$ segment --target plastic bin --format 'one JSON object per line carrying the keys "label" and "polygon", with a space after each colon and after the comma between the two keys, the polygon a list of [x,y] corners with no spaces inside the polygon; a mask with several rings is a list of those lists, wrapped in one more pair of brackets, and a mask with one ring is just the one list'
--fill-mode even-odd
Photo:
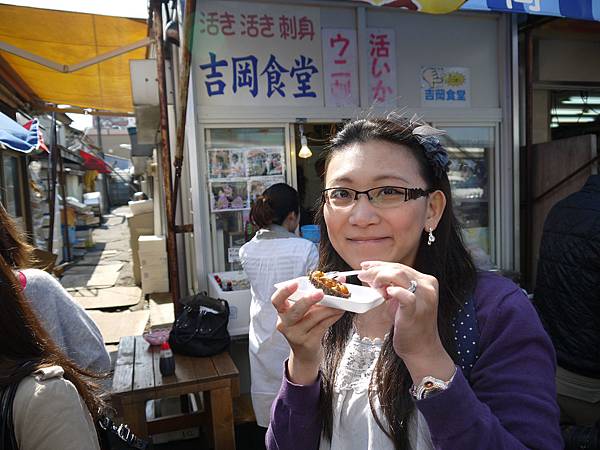
{"label": "plastic bin", "polygon": [[315,243],[319,243],[320,239],[320,230],[318,225],[305,225],[300,228],[300,231],[303,238],[307,239]]}
{"label": "plastic bin", "polygon": [[231,336],[242,335],[248,335],[250,320],[250,312],[251,294],[250,289],[246,289],[231,291],[223,291],[215,279],[216,274],[224,282],[236,280],[247,280],[245,273],[242,271],[232,271],[228,272],[209,273],[209,295],[216,298],[227,300],[230,310],[230,315],[228,329]]}

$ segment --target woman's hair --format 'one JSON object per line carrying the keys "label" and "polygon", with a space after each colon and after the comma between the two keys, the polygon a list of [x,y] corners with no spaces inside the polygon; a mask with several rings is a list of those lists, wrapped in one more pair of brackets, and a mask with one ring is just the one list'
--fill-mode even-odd
{"label": "woman's hair", "polygon": [[[420,174],[427,186],[417,186],[423,189],[441,190],[447,198],[446,206],[435,232],[435,244],[427,246],[427,234],[423,231],[413,269],[436,277],[439,283],[438,326],[443,345],[450,355],[456,360],[456,353],[452,329],[452,322],[459,308],[473,293],[476,281],[476,269],[462,239],[459,225],[452,208],[451,188],[446,172],[431,164],[418,137],[412,133],[414,129],[424,124],[403,118],[395,117],[391,119],[377,118],[350,122],[332,139],[325,161],[325,174],[333,156],[354,144],[381,141],[398,145],[409,151],[418,163]],[[392,440],[397,449],[409,449],[407,428],[411,415],[414,411],[414,403],[409,393],[413,381],[402,359],[398,357],[393,348],[393,328],[384,342],[369,387],[369,400],[373,414],[380,427]],[[323,341],[324,352],[322,393],[321,400],[324,413],[324,434],[331,440],[333,417],[332,402],[336,371],[353,328],[353,314],[347,312],[325,335]],[[329,238],[323,212],[324,204],[322,198],[317,215],[317,221],[323,231],[319,250],[321,271],[350,269],[349,265],[338,255]],[[386,421],[378,417],[374,405],[377,396]]]}
{"label": "woman's hair", "polygon": [[0,255],[8,264],[14,268],[25,268],[29,267],[32,261],[32,253],[33,247],[29,245],[25,236],[18,228],[1,203],[0,204]]}
{"label": "woman's hair", "polygon": [[298,192],[292,187],[284,183],[277,183],[267,189],[253,202],[250,213],[250,219],[251,223],[260,228],[267,228],[273,224],[281,225],[291,212],[299,214],[299,203]]}
{"label": "woman's hair", "polygon": [[98,412],[104,405],[99,389],[91,380],[100,376],[80,368],[72,361],[66,357],[52,340],[37,318],[28,302],[25,298],[20,283],[15,275],[13,267],[0,255],[0,335],[3,341],[0,347],[0,387],[19,382],[37,369],[57,365],[62,367],[64,371],[64,378],[73,383],[95,420],[98,416]]}

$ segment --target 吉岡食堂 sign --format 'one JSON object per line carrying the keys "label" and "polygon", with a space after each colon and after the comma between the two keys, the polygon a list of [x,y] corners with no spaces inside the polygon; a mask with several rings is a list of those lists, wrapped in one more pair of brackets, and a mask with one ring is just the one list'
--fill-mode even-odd
{"label": "\u5409\u5ca1\u98df\u5802 sign", "polygon": [[196,88],[200,102],[205,105],[216,105],[323,106],[323,77],[322,72],[320,10],[315,7],[300,7],[244,2],[230,2],[204,1],[199,3],[195,20],[194,68]]}

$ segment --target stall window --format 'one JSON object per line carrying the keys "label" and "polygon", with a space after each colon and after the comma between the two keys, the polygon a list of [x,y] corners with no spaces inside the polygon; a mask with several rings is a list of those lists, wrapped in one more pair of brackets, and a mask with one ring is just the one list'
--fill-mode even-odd
{"label": "stall window", "polygon": [[216,271],[227,271],[240,270],[238,252],[240,247],[254,235],[255,231],[249,222],[249,213],[252,202],[267,188],[273,184],[286,181],[286,174],[285,129],[281,127],[266,127],[264,128],[211,128],[205,130],[205,144],[207,161],[209,206],[210,210],[213,253],[213,264]]}
{"label": "stall window", "polygon": [[1,197],[3,205],[10,215],[15,218],[22,218],[22,212],[21,185],[21,179],[19,173],[19,159],[15,156],[4,154],[2,157]]}
{"label": "stall window", "polygon": [[494,257],[492,208],[490,203],[493,198],[491,177],[492,171],[492,159],[495,148],[495,126],[439,126],[448,132],[442,139],[448,150],[451,161],[450,169],[448,174],[451,185],[455,212],[463,227],[463,237],[477,264],[481,267],[489,267],[493,265]]}

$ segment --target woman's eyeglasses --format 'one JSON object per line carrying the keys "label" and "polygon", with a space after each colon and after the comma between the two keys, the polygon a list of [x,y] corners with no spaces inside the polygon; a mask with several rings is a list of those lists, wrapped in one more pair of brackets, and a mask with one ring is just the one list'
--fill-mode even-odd
{"label": "woman's eyeglasses", "polygon": [[391,208],[396,207],[405,202],[423,197],[427,197],[433,190],[425,190],[418,188],[409,188],[397,186],[381,186],[362,191],[349,188],[335,187],[324,189],[322,195],[324,202],[335,208],[345,208],[354,204],[358,199],[359,195],[366,195],[371,204],[376,207],[383,208]]}

